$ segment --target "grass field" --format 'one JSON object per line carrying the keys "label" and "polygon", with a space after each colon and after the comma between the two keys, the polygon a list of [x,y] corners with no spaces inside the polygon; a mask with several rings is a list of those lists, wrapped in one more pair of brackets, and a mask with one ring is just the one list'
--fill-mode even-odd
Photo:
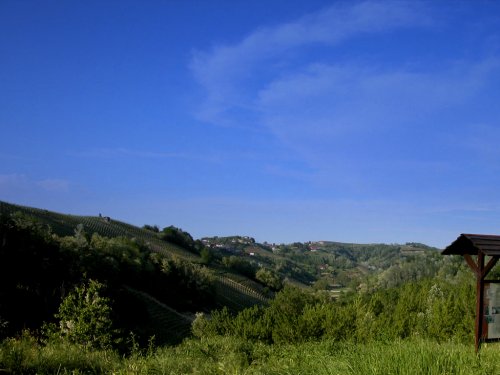
{"label": "grass field", "polygon": [[500,374],[500,345],[494,344],[484,345],[479,356],[475,354],[473,346],[450,342],[440,343],[416,338],[414,339],[383,343],[379,342],[360,344],[327,341],[306,343],[297,345],[269,345],[248,342],[230,337],[216,337],[204,340],[190,339],[177,346],[160,348],[124,357],[110,351],[88,351],[68,344],[54,343],[42,346],[29,337],[4,341],[0,347],[0,372],[14,373],[61,374],[105,373],[122,374],[286,374],[294,375],[303,374],[327,375],[364,374],[380,375],[399,374],[409,375],[434,374]]}

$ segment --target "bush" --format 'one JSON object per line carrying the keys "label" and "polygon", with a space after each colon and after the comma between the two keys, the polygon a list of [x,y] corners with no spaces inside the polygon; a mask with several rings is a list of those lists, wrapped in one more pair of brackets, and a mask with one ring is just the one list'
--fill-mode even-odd
{"label": "bush", "polygon": [[182,230],[173,226],[170,226],[163,229],[161,233],[161,238],[165,241],[178,245],[186,249],[195,252],[195,243],[192,237],[189,233]]}
{"label": "bush", "polygon": [[55,331],[60,337],[73,343],[82,345],[87,348],[108,349],[117,341],[114,337],[118,334],[112,327],[110,300],[102,295],[104,285],[94,280],[89,280],[89,282],[78,287],[63,300],[56,315],[59,320],[59,326]]}
{"label": "bush", "polygon": [[267,286],[271,289],[275,291],[281,290],[283,287],[283,280],[278,273],[272,270],[264,268],[260,268],[255,275],[256,280]]}

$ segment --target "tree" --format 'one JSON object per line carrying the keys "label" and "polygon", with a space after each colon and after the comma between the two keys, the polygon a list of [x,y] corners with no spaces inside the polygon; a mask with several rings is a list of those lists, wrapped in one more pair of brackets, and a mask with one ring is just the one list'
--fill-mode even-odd
{"label": "tree", "polygon": [[80,344],[86,347],[90,347],[102,349],[110,348],[114,340],[115,332],[112,327],[110,300],[102,295],[104,285],[94,280],[89,280],[89,282],[80,286],[75,288],[62,302],[59,308],[59,312],[55,315],[59,320],[59,328],[58,332],[60,336],[74,343]]}
{"label": "tree", "polygon": [[213,259],[213,255],[208,248],[204,247],[203,246],[200,253],[202,264],[210,264]]}
{"label": "tree", "polygon": [[170,227],[165,227],[162,231],[160,235],[163,240],[169,242],[173,243],[191,251],[195,251],[195,243],[192,237],[189,233],[182,230],[173,226],[168,226]]}
{"label": "tree", "polygon": [[279,274],[278,274],[272,270],[271,270],[264,268],[260,268],[256,273],[255,278],[262,283],[267,286],[271,289],[275,291],[277,291],[283,288],[283,281]]}
{"label": "tree", "polygon": [[160,231],[158,226],[156,225],[152,225],[154,226],[146,224],[142,227],[142,228],[150,231],[155,233],[159,233]]}

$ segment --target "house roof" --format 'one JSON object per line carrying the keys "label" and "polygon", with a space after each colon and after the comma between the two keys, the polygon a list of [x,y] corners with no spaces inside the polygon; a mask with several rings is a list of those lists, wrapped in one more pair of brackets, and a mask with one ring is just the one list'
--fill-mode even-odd
{"label": "house roof", "polygon": [[443,250],[442,254],[445,255],[465,255],[463,254],[476,255],[480,251],[486,255],[500,255],[500,235],[469,234],[461,234],[456,240]]}

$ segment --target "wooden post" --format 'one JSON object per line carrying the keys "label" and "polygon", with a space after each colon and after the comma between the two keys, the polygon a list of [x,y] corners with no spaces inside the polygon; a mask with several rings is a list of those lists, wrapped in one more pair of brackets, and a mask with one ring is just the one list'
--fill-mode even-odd
{"label": "wooden post", "polygon": [[478,352],[482,342],[484,338],[483,335],[483,319],[484,311],[483,313],[484,301],[484,277],[487,275],[484,275],[484,255],[482,251],[478,251],[477,256],[476,286],[476,353]]}

